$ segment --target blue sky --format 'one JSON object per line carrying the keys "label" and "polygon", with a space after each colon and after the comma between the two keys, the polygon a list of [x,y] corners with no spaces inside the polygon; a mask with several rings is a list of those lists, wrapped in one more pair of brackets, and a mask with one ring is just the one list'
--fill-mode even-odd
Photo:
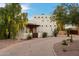
{"label": "blue sky", "polygon": [[[43,13],[47,15],[48,15],[52,14],[58,4],[59,3],[20,3],[20,4],[22,8],[22,12],[28,13],[28,17],[30,21],[32,19],[30,18],[34,15],[39,15]],[[0,7],[4,7],[5,5],[5,3],[0,3]]]}
{"label": "blue sky", "polygon": [[52,14],[58,4],[56,3],[30,3],[26,4],[28,3],[24,3],[20,5],[23,5],[25,8],[26,9],[21,12],[27,12],[28,13],[28,17],[30,20],[32,16],[35,15],[39,15],[43,13],[47,15],[48,15]]}

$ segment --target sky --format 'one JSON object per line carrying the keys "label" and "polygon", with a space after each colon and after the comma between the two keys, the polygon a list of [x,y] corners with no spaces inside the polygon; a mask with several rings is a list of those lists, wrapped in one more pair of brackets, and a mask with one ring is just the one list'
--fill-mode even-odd
{"label": "sky", "polygon": [[28,17],[30,21],[32,19],[30,18],[34,15],[39,15],[44,14],[48,15],[52,14],[58,4],[56,3],[30,3],[26,4],[28,3],[22,3],[24,4],[20,4],[22,5],[26,8],[24,9],[26,10],[22,11],[28,13]]}
{"label": "sky", "polygon": [[[22,8],[22,12],[27,13],[28,13],[28,19],[31,20],[31,17],[34,15],[39,15],[44,14],[48,15],[52,14],[58,4],[59,3],[20,3],[20,4]],[[5,3],[0,3],[0,7],[4,7],[5,5]]]}

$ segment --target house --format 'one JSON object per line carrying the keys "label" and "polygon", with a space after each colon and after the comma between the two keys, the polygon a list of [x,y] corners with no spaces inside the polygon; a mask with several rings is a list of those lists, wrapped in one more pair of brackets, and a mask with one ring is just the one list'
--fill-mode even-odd
{"label": "house", "polygon": [[[56,23],[53,16],[52,18],[51,15],[47,15],[41,14],[42,15],[37,15],[32,17],[32,19],[28,21],[28,23],[25,28],[21,31],[19,33],[18,37],[21,39],[26,39],[28,35],[31,35],[33,37],[42,37],[42,35],[45,31],[47,34],[47,36],[52,36],[53,34],[53,32],[56,27]],[[52,20],[52,21],[51,22],[51,20]]]}
{"label": "house", "polygon": [[[42,15],[37,15],[33,16],[29,22],[30,23],[35,24],[40,26],[38,27],[37,28],[37,32],[39,35],[45,32],[46,32],[48,36],[52,36],[53,32],[56,27],[56,23],[54,19],[54,18],[51,17],[51,15],[47,15],[41,14]],[[52,18],[52,22],[51,20]]]}

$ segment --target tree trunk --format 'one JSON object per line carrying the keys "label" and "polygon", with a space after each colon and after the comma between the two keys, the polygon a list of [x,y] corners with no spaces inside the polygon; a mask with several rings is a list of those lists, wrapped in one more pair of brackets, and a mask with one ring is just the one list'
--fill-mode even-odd
{"label": "tree trunk", "polygon": [[12,38],[11,37],[10,34],[11,34],[9,31],[8,35],[8,39]]}

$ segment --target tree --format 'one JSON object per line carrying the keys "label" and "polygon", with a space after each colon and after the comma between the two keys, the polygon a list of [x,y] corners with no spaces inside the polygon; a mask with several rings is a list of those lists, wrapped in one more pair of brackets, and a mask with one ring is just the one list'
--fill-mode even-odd
{"label": "tree", "polygon": [[[60,4],[59,6],[57,6],[57,8],[55,9],[55,11],[54,11],[54,15],[56,15],[56,19],[55,20],[56,20],[57,24],[59,24],[61,28],[63,25],[65,25],[65,24],[71,24],[73,26],[73,25],[78,26],[79,29],[79,4],[76,3],[65,3],[65,4]],[[72,40],[72,33],[71,33],[71,43],[73,40]],[[60,22],[58,23],[58,22]],[[61,24],[61,25],[60,24]]]}
{"label": "tree", "polygon": [[56,17],[55,18],[57,25],[58,29],[60,30],[64,30],[64,25],[66,17],[66,12],[67,14],[66,8],[62,5],[58,5],[60,6],[57,6],[54,12],[54,14]]}
{"label": "tree", "polygon": [[65,4],[63,5],[67,8],[68,12],[68,14],[67,25],[68,23],[74,25],[78,27],[78,33],[79,31],[79,4],[77,3],[69,3],[71,4],[67,3],[69,4]]}
{"label": "tree", "polygon": [[21,13],[21,7],[19,3],[11,3],[9,4],[5,4],[7,5],[3,8],[0,8],[0,31],[1,29],[0,34],[0,38],[15,38],[16,34],[21,30],[22,30],[22,29],[27,23],[28,18],[27,20],[27,14],[25,13]]}
{"label": "tree", "polygon": [[68,4],[63,4],[66,9],[67,7],[67,16],[66,23],[69,24],[75,25],[79,25],[79,20],[78,22],[79,16],[79,5],[76,3],[66,3]]}
{"label": "tree", "polygon": [[[79,4],[75,3],[66,3],[58,5],[53,14],[57,16],[56,17],[55,19],[59,28],[62,28],[65,24],[70,24],[74,25],[79,26],[79,20],[78,22],[79,18]],[[60,27],[59,26],[60,24]]]}

